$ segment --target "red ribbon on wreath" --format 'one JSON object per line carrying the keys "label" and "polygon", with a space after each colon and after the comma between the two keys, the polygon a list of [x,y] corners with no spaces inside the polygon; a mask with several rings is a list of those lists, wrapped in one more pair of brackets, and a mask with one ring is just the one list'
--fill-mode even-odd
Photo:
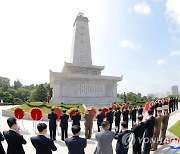
{"label": "red ribbon on wreath", "polygon": [[[72,117],[75,113],[75,110],[77,109],[71,108],[69,112],[69,115],[71,119]],[[78,113],[81,114],[80,110],[78,110]]]}
{"label": "red ribbon on wreath", "polygon": [[54,113],[56,113],[58,117],[57,121],[60,121],[60,117],[62,114],[61,110],[59,108],[55,108],[54,111]]}
{"label": "red ribbon on wreath", "polygon": [[15,108],[14,112],[14,116],[18,119],[19,119],[19,120],[24,118],[24,112],[22,108],[17,108],[19,107]]}
{"label": "red ribbon on wreath", "polygon": [[105,107],[102,109],[103,115],[104,113],[104,118],[106,118],[106,114],[109,110],[109,109]]}
{"label": "red ribbon on wreath", "polygon": [[42,115],[42,110],[40,108],[34,107],[36,108],[32,108],[30,113],[31,117],[33,120],[38,121],[42,119],[43,113]]}

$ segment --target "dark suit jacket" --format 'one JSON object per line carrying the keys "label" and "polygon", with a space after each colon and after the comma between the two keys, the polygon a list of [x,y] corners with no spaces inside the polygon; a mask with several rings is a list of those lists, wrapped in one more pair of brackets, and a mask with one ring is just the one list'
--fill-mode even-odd
{"label": "dark suit jacket", "polygon": [[112,111],[108,111],[106,114],[107,121],[110,123],[113,123],[114,112]]}
{"label": "dark suit jacket", "polygon": [[142,122],[137,125],[133,127],[131,131],[134,133],[135,137],[135,144],[133,145],[138,145],[136,144],[141,143],[142,145],[142,140],[146,126],[144,122]]}
{"label": "dark suit jacket", "polygon": [[128,121],[129,110],[124,110],[122,113],[123,117],[123,121]]}
{"label": "dark suit jacket", "polygon": [[80,126],[81,115],[79,114],[75,114],[73,116],[72,115],[73,125],[79,125]]}
{"label": "dark suit jacket", "polygon": [[97,120],[97,124],[100,125],[101,125],[102,121],[103,123],[104,116],[103,112],[101,112],[96,116]]}
{"label": "dark suit jacket", "polygon": [[153,136],[155,121],[155,117],[152,116],[146,121],[145,122],[146,127],[145,132],[145,137],[152,137]]}
{"label": "dark suit jacket", "polygon": [[36,150],[36,154],[52,154],[52,151],[56,151],[57,149],[57,148],[54,144],[54,142],[50,139],[43,135],[36,135],[38,136],[31,137],[31,141]]}
{"label": "dark suit jacket", "polygon": [[6,140],[8,145],[7,154],[25,154],[22,144],[26,144],[26,140],[24,139],[22,135],[19,134],[12,130],[8,130],[10,131],[3,131],[3,134]]}
{"label": "dark suit jacket", "polygon": [[78,136],[73,136],[73,137],[65,139],[65,143],[68,148],[69,152],[68,154],[85,154],[84,149],[87,145],[87,140]]}
{"label": "dark suit jacket", "polygon": [[119,110],[117,111],[116,111],[114,115],[115,117],[115,122],[120,122],[121,116],[121,111]]}
{"label": "dark suit jacket", "polygon": [[68,128],[68,123],[69,115],[65,114],[62,114],[60,117],[60,127],[63,128]]}
{"label": "dark suit jacket", "polygon": [[2,134],[1,133],[0,131],[0,154],[5,154],[4,148],[3,147],[1,141],[4,141],[4,138]]}
{"label": "dark suit jacket", "polygon": [[141,106],[138,110],[138,115],[142,115],[143,112],[143,108]]}
{"label": "dark suit jacket", "polygon": [[131,133],[131,131],[130,130],[126,130],[124,131],[123,131],[118,134],[116,134],[114,138],[117,139],[116,150],[116,154],[127,154],[128,152],[129,145],[128,140]]}
{"label": "dark suit jacket", "polygon": [[53,127],[52,128],[56,127],[56,121],[58,117],[56,113],[52,112],[49,114],[48,115],[49,123],[49,127]]}
{"label": "dark suit jacket", "polygon": [[131,116],[133,121],[137,120],[136,119],[136,116],[137,110],[135,109],[134,108],[131,112]]}

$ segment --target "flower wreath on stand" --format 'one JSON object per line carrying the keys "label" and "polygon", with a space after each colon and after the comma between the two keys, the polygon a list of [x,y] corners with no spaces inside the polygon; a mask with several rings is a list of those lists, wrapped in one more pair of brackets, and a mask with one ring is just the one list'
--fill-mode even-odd
{"label": "flower wreath on stand", "polygon": [[71,119],[72,117],[75,113],[75,110],[78,109],[78,113],[81,115],[81,110],[77,108],[71,108],[68,112]]}

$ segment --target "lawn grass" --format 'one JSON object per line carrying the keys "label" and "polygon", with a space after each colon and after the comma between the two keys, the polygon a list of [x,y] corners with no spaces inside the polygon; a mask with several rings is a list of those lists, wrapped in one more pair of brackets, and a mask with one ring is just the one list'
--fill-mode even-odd
{"label": "lawn grass", "polygon": [[170,128],[168,130],[172,133],[178,137],[180,137],[180,120],[178,121]]}
{"label": "lawn grass", "polygon": [[[68,111],[72,108],[77,108],[81,110],[81,112],[85,113],[84,112],[85,110],[82,104],[61,104],[63,103],[57,104],[46,103],[38,102],[32,102],[28,103],[25,103],[19,106],[21,108],[26,112],[29,113],[33,107],[37,107],[41,109],[43,113],[43,114],[47,114],[49,113],[51,108],[54,107],[60,108],[62,109],[66,109]],[[9,109],[12,111],[15,109],[13,108]]]}

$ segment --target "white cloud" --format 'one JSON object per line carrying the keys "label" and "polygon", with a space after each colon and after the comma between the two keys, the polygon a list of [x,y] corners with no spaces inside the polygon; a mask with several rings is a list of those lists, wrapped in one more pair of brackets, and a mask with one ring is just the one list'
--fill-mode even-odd
{"label": "white cloud", "polygon": [[157,65],[162,65],[166,63],[167,62],[163,59],[158,59],[156,62]]}
{"label": "white cloud", "polygon": [[174,50],[176,51],[171,51],[171,56],[180,56],[180,50]]}
{"label": "white cloud", "polygon": [[123,40],[120,42],[120,46],[123,48],[132,49],[136,49],[136,50],[141,48],[141,46],[135,44],[131,41],[127,40]]}
{"label": "white cloud", "polygon": [[134,11],[141,14],[148,15],[151,13],[151,9],[149,5],[144,2],[142,3],[137,3],[134,7]]}
{"label": "white cloud", "polygon": [[166,11],[169,18],[173,20],[171,21],[175,21],[180,27],[180,0],[167,0],[166,5]]}

